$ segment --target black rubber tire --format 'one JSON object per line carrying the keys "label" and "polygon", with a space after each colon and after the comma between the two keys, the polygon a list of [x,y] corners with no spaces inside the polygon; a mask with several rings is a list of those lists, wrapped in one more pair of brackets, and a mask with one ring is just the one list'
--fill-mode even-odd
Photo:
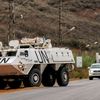
{"label": "black rubber tire", "polygon": [[30,87],[36,86],[37,86],[37,87],[41,85],[42,77],[42,76],[39,69],[33,69],[29,74],[28,78],[28,82],[25,84],[28,86],[32,86]]}
{"label": "black rubber tire", "polygon": [[60,70],[57,71],[57,82],[59,86],[67,86],[69,82],[69,75],[68,71],[66,67],[62,67],[58,69]]}
{"label": "black rubber tire", "polygon": [[93,77],[89,77],[89,80],[93,80]]}
{"label": "black rubber tire", "polygon": [[21,82],[23,82],[19,79],[15,79],[12,81],[8,81],[8,86],[13,89],[19,88],[21,86]]}
{"label": "black rubber tire", "polygon": [[0,79],[0,89],[4,89],[7,85],[6,81],[5,81],[2,79]]}
{"label": "black rubber tire", "polygon": [[44,71],[42,75],[42,83],[44,86],[51,87],[55,84],[56,75],[55,74],[55,70],[53,68],[49,67],[47,67]]}

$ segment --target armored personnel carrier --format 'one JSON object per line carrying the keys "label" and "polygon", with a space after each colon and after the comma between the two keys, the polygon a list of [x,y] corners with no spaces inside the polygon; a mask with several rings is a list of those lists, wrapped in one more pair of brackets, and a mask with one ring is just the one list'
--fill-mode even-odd
{"label": "armored personnel carrier", "polygon": [[2,43],[0,41],[0,88],[4,89],[7,85],[8,86],[12,88],[19,88],[22,83],[25,87],[29,86],[33,87],[34,86],[40,86],[42,82],[43,86],[47,86],[52,87],[55,83],[56,79],[59,86],[67,86],[69,82],[69,68],[71,69],[74,63],[74,59],[73,56],[72,51],[67,48],[64,48],[52,47],[51,41],[50,39],[46,39],[37,37],[32,39],[28,38],[24,38],[21,40],[11,40],[8,47],[3,47]]}

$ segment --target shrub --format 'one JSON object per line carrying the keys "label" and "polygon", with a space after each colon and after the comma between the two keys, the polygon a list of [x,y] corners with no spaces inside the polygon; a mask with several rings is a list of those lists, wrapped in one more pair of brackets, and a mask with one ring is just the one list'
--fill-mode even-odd
{"label": "shrub", "polygon": [[89,77],[88,76],[88,70],[85,68],[74,68],[76,69],[71,72],[70,73],[70,78],[80,79],[85,78]]}
{"label": "shrub", "polygon": [[84,56],[83,57],[83,67],[86,68],[90,66],[91,64],[95,62],[95,57],[86,55]]}

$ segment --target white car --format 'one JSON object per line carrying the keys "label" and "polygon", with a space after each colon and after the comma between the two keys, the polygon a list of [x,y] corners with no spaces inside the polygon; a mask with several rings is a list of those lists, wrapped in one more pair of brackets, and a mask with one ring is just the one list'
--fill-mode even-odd
{"label": "white car", "polygon": [[100,78],[100,63],[93,63],[89,68],[89,80],[93,80],[93,78]]}

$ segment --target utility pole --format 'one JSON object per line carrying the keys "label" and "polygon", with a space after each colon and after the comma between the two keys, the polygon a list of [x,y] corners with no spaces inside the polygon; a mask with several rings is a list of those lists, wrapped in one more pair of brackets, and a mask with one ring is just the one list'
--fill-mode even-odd
{"label": "utility pole", "polygon": [[62,8],[63,4],[62,6],[62,0],[59,0],[59,42],[58,42],[60,46],[62,43]]}
{"label": "utility pole", "polygon": [[9,29],[7,30],[9,30],[7,38],[8,38],[8,43],[10,39],[15,39],[14,24],[15,26],[15,17],[14,4],[14,0],[9,0]]}
{"label": "utility pole", "polygon": [[12,27],[13,25],[12,30],[13,28],[12,33],[13,36],[12,36],[14,40],[16,38],[15,33],[15,4],[14,0],[13,0],[12,5]]}

